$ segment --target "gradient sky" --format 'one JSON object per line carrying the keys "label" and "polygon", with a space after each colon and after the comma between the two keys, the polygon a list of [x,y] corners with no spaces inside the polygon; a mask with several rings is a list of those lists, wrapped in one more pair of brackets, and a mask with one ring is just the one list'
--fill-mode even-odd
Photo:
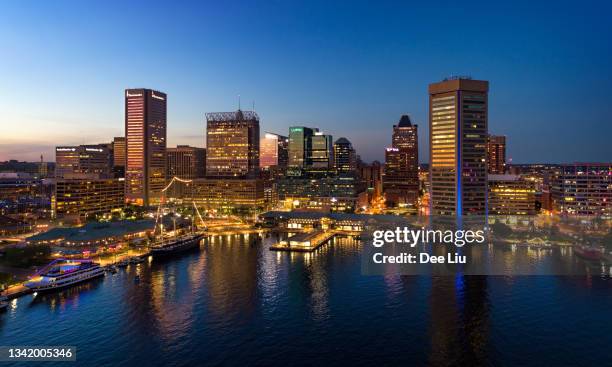
{"label": "gradient sky", "polygon": [[250,109],[254,99],[263,130],[287,135],[290,125],[316,126],[336,137],[344,136],[351,140],[364,161],[383,160],[385,146],[390,145],[391,127],[406,112],[419,124],[421,163],[428,160],[427,85],[450,75],[466,75],[490,81],[489,131],[508,136],[508,155],[516,162],[612,161],[612,2],[468,1],[459,6],[451,2],[323,2],[307,1],[200,2],[106,1],[2,1],[0,7],[0,159],[37,160],[41,153],[51,162],[55,145],[107,142],[123,133],[124,117],[123,90],[130,87],[154,88],[168,94],[168,145],[185,144],[204,146],[204,112],[237,110],[237,95],[241,95],[243,109]]}

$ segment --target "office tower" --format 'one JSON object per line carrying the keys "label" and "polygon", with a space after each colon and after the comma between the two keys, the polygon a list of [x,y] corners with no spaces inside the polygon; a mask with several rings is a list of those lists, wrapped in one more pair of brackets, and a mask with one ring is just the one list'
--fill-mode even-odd
{"label": "office tower", "polygon": [[232,112],[206,113],[207,129],[206,139],[207,143],[206,172],[207,177],[255,177],[259,169],[260,138],[259,133],[259,118],[254,111],[239,111]]}
{"label": "office tower", "polygon": [[62,219],[71,219],[78,222],[83,222],[93,217],[103,215],[110,215],[113,211],[119,211],[124,205],[124,186],[125,182],[123,178],[102,177],[98,174],[82,174],[77,178],[63,178],[57,179],[56,184],[52,210],[55,216]]}
{"label": "office tower", "polygon": [[535,183],[522,178],[518,175],[500,174],[488,175],[488,203],[489,207],[488,211],[489,215],[535,215],[536,212]]}
{"label": "office tower", "polygon": [[287,137],[271,133],[265,133],[260,142],[260,167],[267,169],[271,167],[286,168],[288,163],[288,148],[289,138]]}
{"label": "office tower", "polygon": [[115,137],[112,144],[113,146],[113,167],[125,167],[126,161],[126,137]]}
{"label": "office tower", "polygon": [[193,147],[186,145],[179,145],[175,148],[167,148],[167,175],[168,179],[175,177],[188,180],[190,179],[203,178],[205,177],[206,160],[206,148],[201,148]]}
{"label": "office tower", "polygon": [[408,115],[402,115],[397,125],[393,125],[392,144],[391,148],[387,148],[385,154],[386,159],[385,164],[385,173],[383,183],[383,188],[388,206],[405,205],[415,205],[418,199],[419,191],[418,164],[418,125],[412,123]]}
{"label": "office tower", "polygon": [[505,173],[506,165],[506,136],[501,136],[489,135],[487,143],[488,165],[488,174],[501,174]]}
{"label": "office tower", "polygon": [[237,179],[217,178],[194,179],[192,197],[194,202],[200,207],[225,211],[234,211],[238,210],[251,213],[261,211],[264,206],[264,194],[263,181],[259,179],[243,178]]}
{"label": "office tower", "polygon": [[430,155],[431,215],[462,215],[466,214],[482,215],[486,213],[487,178],[486,151],[488,131],[488,82],[463,78],[453,78],[429,85]]}
{"label": "office tower", "polygon": [[603,216],[608,217],[612,216],[612,163],[574,163],[561,165],[558,172],[552,179],[552,185],[551,194],[553,202],[553,209],[559,213],[580,216]]}
{"label": "office tower", "polygon": [[311,154],[310,155],[312,141],[311,139],[315,132],[319,130],[305,127],[290,127],[289,134],[288,157],[288,166],[294,168],[303,168],[306,166],[310,166],[311,162],[309,161]]}
{"label": "office tower", "polygon": [[97,174],[109,177],[112,171],[111,162],[112,156],[108,144],[100,144],[96,145],[62,146],[56,147],[56,162],[55,177],[62,178],[72,175],[89,174]]}
{"label": "office tower", "polygon": [[328,172],[334,167],[333,144],[333,139],[331,135],[328,135],[318,131],[311,137],[310,150],[307,155],[308,159],[304,169],[315,172]]}
{"label": "office tower", "polygon": [[355,150],[349,140],[341,136],[334,144],[334,165],[336,172],[341,173],[354,173],[357,168],[357,158]]}
{"label": "office tower", "polygon": [[125,94],[125,124],[126,144],[125,191],[126,201],[138,205],[145,206],[156,204],[161,199],[161,191],[166,183],[166,151],[167,97],[164,93],[149,89],[126,89]]}

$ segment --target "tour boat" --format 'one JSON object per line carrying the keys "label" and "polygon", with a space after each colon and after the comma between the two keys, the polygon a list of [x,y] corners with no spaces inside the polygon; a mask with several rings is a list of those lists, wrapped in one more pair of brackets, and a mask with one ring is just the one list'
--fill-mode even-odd
{"label": "tour boat", "polygon": [[57,290],[61,289],[99,277],[105,276],[104,268],[91,260],[73,260],[59,259],[54,261],[38,272],[27,282],[24,285],[35,292],[41,292]]}

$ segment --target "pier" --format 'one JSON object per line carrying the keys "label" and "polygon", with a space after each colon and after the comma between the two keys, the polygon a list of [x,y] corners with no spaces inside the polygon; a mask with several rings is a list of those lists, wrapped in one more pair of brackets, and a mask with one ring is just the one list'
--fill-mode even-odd
{"label": "pier", "polygon": [[269,250],[282,251],[287,251],[310,252],[314,251],[325,244],[335,236],[338,232],[331,230],[326,230],[316,229],[311,231],[298,233],[290,237],[286,240],[282,240],[276,244],[271,246]]}

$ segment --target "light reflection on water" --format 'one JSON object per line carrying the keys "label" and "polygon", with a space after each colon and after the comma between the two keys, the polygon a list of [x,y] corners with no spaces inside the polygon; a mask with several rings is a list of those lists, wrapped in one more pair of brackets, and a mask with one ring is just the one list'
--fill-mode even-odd
{"label": "light reflection on water", "polygon": [[[215,237],[198,250],[169,258],[130,266],[116,274],[59,293],[24,297],[11,303],[8,311],[0,315],[0,345],[77,345],[79,365],[145,365],[262,364],[266,365],[323,364],[413,364],[446,365],[461,364],[582,365],[599,363],[610,358],[612,287],[606,267],[596,264],[590,265],[591,275],[568,277],[495,276],[361,276],[361,242],[351,238],[337,238],[329,245],[312,254],[273,252],[266,250],[276,236],[265,237],[263,244],[253,245],[245,236]],[[517,252],[525,253],[531,261],[541,262],[555,253],[512,248],[503,253],[504,261],[510,261]]]}

